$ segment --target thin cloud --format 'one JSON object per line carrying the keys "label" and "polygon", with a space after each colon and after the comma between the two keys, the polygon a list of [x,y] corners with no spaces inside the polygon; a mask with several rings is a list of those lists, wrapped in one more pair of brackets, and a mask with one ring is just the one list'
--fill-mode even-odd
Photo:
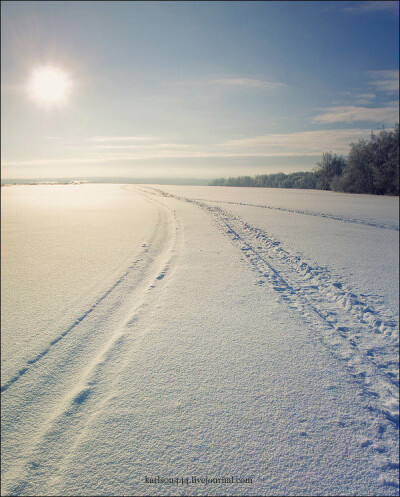
{"label": "thin cloud", "polygon": [[275,81],[243,77],[217,77],[208,79],[187,82],[183,83],[198,86],[203,86],[213,88],[235,89],[276,90],[288,87],[285,83]]}
{"label": "thin cloud", "polygon": [[346,130],[323,130],[292,133],[275,133],[266,135],[226,141],[223,147],[243,153],[244,151],[253,152],[258,151],[259,155],[270,156],[318,156],[325,152],[330,150],[340,153],[347,153],[351,142],[358,141],[359,139],[368,137],[371,131],[370,129],[350,129]]}
{"label": "thin cloud", "polygon": [[327,108],[323,113],[316,116],[313,122],[322,123],[348,123],[360,121],[368,121],[378,123],[387,123],[392,124],[398,120],[398,105],[394,106],[374,108],[370,108],[358,106],[343,106]]}
{"label": "thin cloud", "polygon": [[369,104],[376,98],[376,94],[374,93],[363,93],[365,94],[360,94],[356,96],[355,103],[359,105],[365,105]]}
{"label": "thin cloud", "polygon": [[347,6],[342,8],[344,11],[352,13],[367,13],[380,12],[398,15],[399,13],[399,1],[381,1],[369,1],[357,2],[352,5]]}
{"label": "thin cloud", "polygon": [[399,70],[382,70],[380,71],[368,71],[367,74],[370,79],[369,86],[373,87],[376,91],[383,92],[399,92]]}
{"label": "thin cloud", "polygon": [[78,157],[73,158],[69,158],[63,159],[58,158],[50,159],[37,159],[25,160],[9,161],[5,160],[3,163],[3,167],[16,166],[34,166],[57,165],[84,164],[94,164],[99,162],[99,158]]}
{"label": "thin cloud", "polygon": [[320,156],[323,151],[306,153],[290,152],[277,152],[269,153],[261,151],[249,152],[226,152],[214,150],[206,151],[196,150],[183,152],[161,151],[157,153],[143,154],[120,154],[104,155],[92,157],[76,157],[69,159],[38,159],[14,161],[3,161],[3,167],[40,166],[46,166],[92,164],[101,165],[99,164],[114,162],[129,162],[153,160],[174,159],[201,159],[224,158],[257,157],[289,157],[312,156]]}
{"label": "thin cloud", "polygon": [[141,145],[135,144],[131,144],[127,145],[123,144],[114,144],[96,145],[96,149],[107,150],[120,150],[118,149],[124,150],[128,149],[137,150],[161,149],[179,149],[184,148],[189,146],[185,144],[169,143],[158,143],[156,144],[150,144],[146,145],[142,144]]}
{"label": "thin cloud", "polygon": [[91,141],[96,142],[102,142],[100,143],[107,142],[130,142],[155,141],[160,139],[159,137],[153,136],[143,135],[140,135],[136,136],[94,136],[90,138]]}
{"label": "thin cloud", "polygon": [[96,147],[81,157],[75,157],[60,159],[38,159],[15,161],[4,161],[4,166],[38,166],[86,164],[104,164],[112,162],[132,162],[152,160],[175,159],[191,159],[257,157],[320,157],[324,151],[333,151],[340,154],[348,153],[350,144],[370,135],[372,129],[349,129],[345,130],[323,130],[292,133],[273,133],[265,135],[228,140],[220,143],[198,145],[190,144],[168,143],[145,147],[135,148],[127,148],[123,145],[105,149]]}
{"label": "thin cloud", "polygon": [[358,94],[350,92],[342,92],[338,94],[344,96],[331,102],[332,107],[335,106],[342,106],[353,105],[362,106],[371,104],[376,98],[376,93],[360,93]]}
{"label": "thin cloud", "polygon": [[211,81],[210,84],[213,84],[228,87],[232,87],[253,89],[261,89],[272,90],[284,88],[288,85],[278,82],[262,80],[249,78],[223,78]]}

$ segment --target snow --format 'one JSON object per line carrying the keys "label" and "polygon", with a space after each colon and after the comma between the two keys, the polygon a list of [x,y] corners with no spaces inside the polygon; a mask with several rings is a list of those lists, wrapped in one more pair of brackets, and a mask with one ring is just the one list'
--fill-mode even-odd
{"label": "snow", "polygon": [[2,231],[3,249],[2,281],[3,339],[2,371],[3,379],[12,375],[15,365],[30,359],[50,342],[59,336],[59,329],[71,326],[77,317],[84,314],[90,307],[115,281],[127,267],[151,235],[157,220],[157,213],[141,196],[133,196],[120,188],[98,185],[55,185],[51,186],[26,186],[2,188]]}
{"label": "snow", "polygon": [[110,185],[15,186],[2,189],[2,317],[2,487],[4,495],[398,495],[398,320],[397,307],[398,199],[300,191],[206,187]]}

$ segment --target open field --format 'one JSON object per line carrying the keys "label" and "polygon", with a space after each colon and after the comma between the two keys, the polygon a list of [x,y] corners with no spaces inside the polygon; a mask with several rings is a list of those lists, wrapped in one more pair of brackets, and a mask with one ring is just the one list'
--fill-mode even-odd
{"label": "open field", "polygon": [[81,184],[77,185],[10,186],[2,190],[2,490],[5,495],[396,495],[398,491],[398,237],[399,233],[398,198],[340,194],[331,192],[194,186]]}

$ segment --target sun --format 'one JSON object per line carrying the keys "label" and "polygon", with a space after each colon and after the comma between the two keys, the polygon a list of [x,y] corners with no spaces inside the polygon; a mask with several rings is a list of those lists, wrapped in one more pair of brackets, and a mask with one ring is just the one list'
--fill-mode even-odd
{"label": "sun", "polygon": [[36,103],[51,106],[61,105],[65,103],[70,89],[70,81],[68,75],[64,72],[56,68],[50,67],[43,67],[35,70],[32,75],[29,85],[29,92],[31,97]]}

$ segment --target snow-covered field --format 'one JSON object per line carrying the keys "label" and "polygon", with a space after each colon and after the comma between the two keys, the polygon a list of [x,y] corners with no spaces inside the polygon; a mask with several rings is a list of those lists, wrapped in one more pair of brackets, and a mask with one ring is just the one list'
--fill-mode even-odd
{"label": "snow-covered field", "polygon": [[398,494],[398,244],[399,226],[397,198],[339,194],[330,192],[242,188],[136,185],[49,185],[2,187],[2,490],[6,495],[390,495]]}

